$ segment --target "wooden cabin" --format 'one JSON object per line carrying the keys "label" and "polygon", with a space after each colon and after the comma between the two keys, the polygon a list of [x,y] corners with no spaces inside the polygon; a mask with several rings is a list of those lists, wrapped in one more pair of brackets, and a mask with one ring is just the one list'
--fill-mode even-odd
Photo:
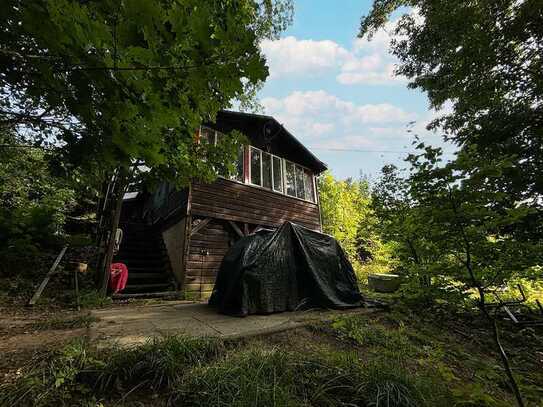
{"label": "wooden cabin", "polygon": [[321,223],[316,178],[327,166],[317,158],[277,121],[269,116],[224,111],[219,113],[216,123],[202,124],[199,137],[213,143],[224,134],[236,129],[246,135],[250,143],[240,152],[234,175],[219,178],[211,184],[194,183],[188,188],[178,191],[165,182],[153,195],[140,193],[124,200],[121,224],[125,236],[115,260],[126,263],[129,270],[129,280],[123,295],[156,295],[183,292],[186,299],[204,299],[210,296],[221,261],[228,248],[238,239],[261,228],[276,228],[287,220],[321,231]]}

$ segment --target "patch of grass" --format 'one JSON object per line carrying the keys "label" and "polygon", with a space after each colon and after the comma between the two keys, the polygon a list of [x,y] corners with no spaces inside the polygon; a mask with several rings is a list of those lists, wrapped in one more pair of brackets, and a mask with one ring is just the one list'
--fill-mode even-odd
{"label": "patch of grass", "polygon": [[0,406],[35,406],[96,405],[98,396],[108,399],[124,398],[135,389],[147,389],[155,390],[173,388],[191,368],[210,361],[223,354],[223,343],[216,339],[192,338],[181,336],[173,336],[167,338],[153,340],[143,345],[130,349],[113,349],[106,351],[98,351],[89,347],[85,342],[77,340],[60,350],[41,354],[25,368],[23,376],[14,383],[0,386]]}
{"label": "patch of grass", "polygon": [[125,390],[129,390],[135,386],[145,385],[155,391],[164,388],[173,388],[187,372],[189,367],[200,366],[216,359],[224,353],[225,349],[222,341],[212,338],[196,338],[184,336],[172,336],[161,339],[154,338],[143,345],[127,349],[115,349],[109,352],[107,365],[97,377],[97,386],[100,391],[105,392],[111,389],[113,385],[120,386]]}
{"label": "patch of grass", "polygon": [[[62,350],[35,360],[15,385],[0,387],[0,405],[39,406],[60,405],[135,405],[149,401],[151,405],[197,406],[321,406],[325,407],[366,406],[409,407],[458,406],[510,406],[513,402],[502,373],[486,347],[486,342],[463,341],[450,333],[444,323],[435,324],[414,320],[418,316],[390,313],[371,316],[350,315],[317,325],[312,332],[302,329],[266,338],[250,339],[225,343],[217,339],[172,336],[131,348],[115,348],[98,351],[81,342],[74,343]],[[534,372],[530,379],[520,382],[528,405],[536,405],[540,399],[540,372]]]}
{"label": "patch of grass", "polygon": [[55,317],[48,319],[36,322],[31,325],[31,328],[35,330],[62,330],[83,328],[87,328],[93,323],[98,321],[98,318],[87,314],[83,315],[79,315],[74,317]]}
{"label": "patch of grass", "polygon": [[89,290],[81,294],[80,300],[80,304],[82,308],[98,308],[106,306],[112,304],[112,299],[109,297],[103,297],[98,291],[94,290]]}
{"label": "patch of grass", "polygon": [[330,326],[340,339],[352,341],[361,346],[370,347],[384,351],[389,351],[394,353],[413,354],[417,352],[417,348],[410,342],[405,332],[403,324],[401,324],[397,327],[387,327],[376,324],[370,324],[367,318],[360,316],[349,316],[339,318],[332,322]]}
{"label": "patch of grass", "polygon": [[422,377],[411,374],[404,368],[400,366],[391,364],[389,360],[382,358],[377,358],[366,363],[364,367],[364,375],[363,382],[368,406],[388,406],[409,407],[437,405],[437,399],[441,397],[445,391],[439,387],[431,389],[433,382],[429,377]]}
{"label": "patch of grass", "polygon": [[203,406],[300,406],[295,390],[295,374],[289,354],[275,348],[270,350],[260,349],[253,349],[231,354],[217,364],[202,367],[193,370],[186,376],[186,380],[177,391],[174,400],[176,405]]}
{"label": "patch of grass", "polygon": [[88,366],[99,363],[90,355],[84,342],[78,340],[58,351],[44,353],[33,359],[27,368],[25,368],[25,374],[14,384],[0,385],[0,406],[27,406],[78,405],[86,405],[85,401],[93,401],[89,387],[79,380],[81,372]]}
{"label": "patch of grass", "polygon": [[217,364],[205,366],[192,370],[175,394],[174,400],[176,405],[199,406],[236,406],[241,407],[256,406],[377,406],[402,407],[448,405],[443,403],[447,398],[447,390],[430,376],[413,376],[403,365],[393,364],[389,359],[381,358],[368,362],[360,359],[355,352],[333,351],[322,353],[300,353],[288,352],[276,347],[269,349],[256,346],[237,353],[231,354]]}

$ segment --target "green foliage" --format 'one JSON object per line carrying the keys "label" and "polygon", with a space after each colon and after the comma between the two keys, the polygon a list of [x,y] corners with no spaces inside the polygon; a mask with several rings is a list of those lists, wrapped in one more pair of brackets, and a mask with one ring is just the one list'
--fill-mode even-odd
{"label": "green foliage", "polygon": [[52,157],[48,152],[38,149],[18,148],[17,140],[10,134],[0,133],[0,143],[11,147],[0,147],[0,256],[3,260],[0,265],[0,270],[5,276],[15,272],[19,273],[31,267],[40,250],[58,246],[63,236],[67,215],[75,206],[75,191],[69,180],[56,176],[51,164]]}
{"label": "green foliage", "polygon": [[292,355],[275,349],[270,350],[254,349],[231,355],[217,364],[193,370],[181,388],[176,396],[179,405],[210,406],[251,406],[255,405],[264,406],[294,406],[299,405],[295,395],[295,376],[290,359]]}
{"label": "green foliage", "polygon": [[86,290],[81,293],[80,300],[80,304],[82,308],[98,308],[106,306],[112,304],[112,299],[109,297],[105,297],[96,290],[92,289],[90,290]]}
{"label": "green foliage", "polygon": [[350,340],[362,346],[373,346],[393,350],[394,353],[405,355],[414,354],[414,349],[408,339],[407,335],[405,334],[402,326],[395,328],[388,328],[378,325],[372,325],[360,318],[347,317],[343,317],[335,320],[330,326],[337,332],[339,337],[346,340]]}
{"label": "green foliage", "polygon": [[[488,355],[488,343],[478,336],[466,341],[454,336],[450,318],[441,317],[438,325],[413,321],[403,314],[394,313],[383,315],[352,315],[315,325],[310,336],[302,331],[293,332],[281,341],[281,336],[223,343],[221,340],[180,336],[156,339],[140,346],[97,350],[82,342],[75,342],[59,351],[36,358],[15,384],[0,386],[0,404],[13,406],[82,405],[131,405],[141,403],[192,406],[320,406],[337,407],[349,405],[368,406],[510,406],[503,375],[495,371],[495,363]],[[541,393],[537,385],[540,378],[536,359],[521,363],[525,372],[522,384],[530,400],[537,400]],[[519,354],[529,353],[540,342],[528,341],[526,333],[510,339],[524,348]]]}
{"label": "green foliage", "polygon": [[[421,154],[410,156],[411,172],[408,177],[401,177],[394,167],[383,168],[383,176],[375,188],[373,204],[380,223],[383,240],[395,243],[398,262],[397,272],[408,278],[403,292],[417,301],[430,302],[439,298],[456,304],[471,295],[470,289],[482,286],[494,289],[508,284],[513,279],[527,277],[532,269],[542,262],[540,242],[532,240],[527,241],[514,232],[518,225],[526,220],[535,210],[528,204],[518,203],[513,207],[509,207],[507,195],[495,193],[494,185],[512,163],[508,160],[489,160],[485,163],[477,163],[478,158],[466,152],[460,152],[456,161],[445,164],[441,163],[440,151],[420,144]],[[477,174],[470,170],[477,165]]]}
{"label": "green foliage", "polygon": [[[35,279],[36,274],[43,275],[53,262],[63,244],[81,248],[91,244],[89,237],[91,219],[89,212],[94,211],[97,193],[96,180],[92,173],[82,174],[81,171],[63,166],[62,158],[56,149],[31,148],[11,131],[0,128],[0,259],[0,274],[9,277],[16,275]],[[69,237],[71,232],[78,232],[77,236]]]}
{"label": "green foliage", "polygon": [[0,405],[13,406],[46,406],[55,405],[64,406],[93,401],[91,389],[80,381],[82,372],[86,367],[100,363],[89,354],[85,343],[81,341],[76,341],[60,350],[42,355],[34,361],[27,374],[23,376],[14,384],[8,384],[0,385]]}
{"label": "green foliage", "polygon": [[154,390],[174,387],[188,371],[191,366],[197,366],[216,358],[224,351],[221,341],[211,339],[176,336],[162,339],[154,339],[143,345],[129,349],[114,348],[107,351],[97,351],[89,347],[87,343],[78,340],[57,351],[39,355],[26,370],[16,383],[0,385],[0,405],[19,406],[47,406],[96,405],[98,401],[96,397],[103,395],[115,396],[119,393],[124,396],[136,387],[146,386]]}
{"label": "green foliage", "polygon": [[376,359],[369,363],[361,363],[354,353],[344,352],[332,352],[328,354],[307,354],[303,355],[281,351],[277,348],[265,349],[250,348],[227,357],[218,364],[200,368],[193,371],[179,391],[177,399],[185,405],[206,406],[210,405],[223,406],[294,406],[303,405],[334,406],[352,405],[375,406],[383,405],[401,407],[418,406],[425,405],[418,388],[419,384],[405,370],[392,366],[383,360]]}
{"label": "green foliage", "polygon": [[107,365],[97,377],[96,386],[101,392],[110,391],[115,386],[121,386],[126,391],[143,384],[155,391],[165,388],[172,388],[177,385],[186,373],[189,367],[201,365],[217,358],[225,351],[221,341],[216,339],[206,338],[196,338],[181,336],[172,336],[161,339],[153,338],[143,345],[130,349],[114,349],[107,361]]}
{"label": "green foliage", "polygon": [[[392,13],[404,5],[416,10],[401,17],[391,44],[392,52],[401,60],[397,71],[411,79],[410,86],[427,92],[432,107],[438,108],[450,104],[450,112],[431,124],[430,128],[443,130],[445,138],[459,146],[459,152],[450,164],[444,165],[439,150],[419,144],[420,153],[410,156],[411,176],[401,179],[388,169],[383,174],[380,203],[383,226],[388,239],[401,243],[398,255],[406,274],[419,278],[429,288],[435,281],[458,292],[460,282],[465,286],[495,287],[524,276],[529,268],[541,264],[543,202],[542,163],[541,159],[543,127],[538,119],[542,115],[541,57],[534,45],[542,42],[541,20],[543,15],[543,6],[536,0],[491,2],[484,0],[465,2],[414,0],[376,0],[369,15],[362,19],[360,35],[371,35],[387,21]],[[396,190],[386,191],[389,186],[397,186]]]}
{"label": "green foliage", "polygon": [[[435,122],[434,127],[441,125],[449,139],[458,145],[462,151],[468,151],[477,158],[479,164],[489,159],[511,160],[513,165],[502,171],[500,182],[494,184],[494,192],[507,194],[511,204],[527,200],[538,212],[532,215],[533,220],[541,219],[543,185],[540,180],[543,170],[541,161],[543,126],[541,122],[543,88],[541,78],[542,61],[540,48],[534,45],[543,41],[541,26],[543,6],[539,0],[516,1],[512,0],[499,1],[477,0],[468,2],[441,0],[376,0],[369,15],[362,19],[360,36],[370,34],[383,25],[394,11],[399,10],[404,13],[396,30],[397,37],[391,44],[392,52],[401,60],[397,71],[411,79],[410,86],[427,92],[432,107],[440,107],[447,103],[451,104],[451,112]],[[541,227],[525,224],[533,232],[541,233]],[[412,7],[417,13],[406,13],[402,6]],[[473,166],[472,169],[476,175],[478,166]]]}
{"label": "green foliage", "polygon": [[[504,400],[503,388],[507,388],[504,375],[495,370],[495,363],[487,354],[488,343],[481,343],[477,350],[471,346],[463,347],[442,325],[428,324],[406,320],[405,314],[392,314],[377,322],[361,316],[348,316],[339,318],[321,328],[325,333],[331,333],[343,342],[348,341],[360,347],[360,353],[363,357],[363,378],[359,380],[364,384],[365,394],[369,394],[370,405],[377,405],[387,399],[398,402],[392,405],[422,405],[435,406],[440,405],[463,406],[510,406],[510,400]],[[530,391],[530,397],[537,397],[537,392]]]}
{"label": "green foliage", "polygon": [[383,244],[379,238],[375,228],[377,221],[371,205],[371,198],[368,184],[366,180],[354,181],[350,180],[342,181],[335,180],[328,171],[319,178],[319,195],[323,228],[324,232],[329,234],[339,241],[353,265],[361,281],[365,281],[369,272],[385,272],[389,269],[391,257],[391,246]]}
{"label": "green foliage", "polygon": [[[0,83],[1,123],[19,130],[24,126],[31,142],[59,145],[65,153],[64,160],[83,168],[100,166],[100,179],[106,179],[114,168],[127,167],[136,161],[150,169],[146,176],[155,179],[167,179],[182,187],[193,179],[211,180],[215,175],[216,164],[235,160],[235,148],[225,148],[211,158],[202,161],[201,149],[194,141],[195,130],[204,121],[213,120],[219,110],[229,107],[233,100],[247,101],[247,96],[267,78],[268,70],[258,44],[262,38],[276,36],[292,19],[292,6],[290,0],[174,1],[133,0],[124,2],[84,2],[68,0],[10,0],[5,4],[0,23],[2,33],[0,60],[4,68]],[[238,140],[233,136],[230,142],[234,146]]]}
{"label": "green foliage", "polygon": [[376,359],[365,365],[365,389],[367,392],[368,406],[386,406],[409,407],[428,405],[423,395],[419,389],[420,384],[405,370],[396,368],[391,366],[389,360]]}

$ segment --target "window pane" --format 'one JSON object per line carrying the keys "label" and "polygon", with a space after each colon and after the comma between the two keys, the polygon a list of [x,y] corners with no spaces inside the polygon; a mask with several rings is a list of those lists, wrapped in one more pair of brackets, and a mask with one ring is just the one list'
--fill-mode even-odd
{"label": "window pane", "polygon": [[283,179],[282,175],[282,171],[281,160],[279,157],[273,157],[273,189],[276,191],[282,192],[283,190],[282,179]]}
{"label": "window pane", "polygon": [[262,186],[266,188],[271,189],[272,185],[271,162],[271,155],[267,153],[262,152],[262,166],[263,176],[262,178],[263,184]]}
{"label": "window pane", "polygon": [[261,185],[261,158],[260,151],[253,148],[251,148],[251,183],[257,185]]}
{"label": "window pane", "polygon": [[296,196],[303,199],[305,194],[304,187],[304,180],[303,169],[300,167],[296,166]]}
{"label": "window pane", "polygon": [[232,174],[231,178],[240,182],[244,181],[243,173],[244,153],[244,148],[245,147],[241,146],[238,150],[238,154],[237,159],[235,165],[235,170],[234,174]]}
{"label": "window pane", "polygon": [[314,202],[315,198],[314,197],[314,191],[313,176],[312,172],[306,169],[304,169],[304,179],[305,199],[306,199],[312,202]]}
{"label": "window pane", "polygon": [[285,172],[286,170],[285,179],[285,183],[286,193],[291,196],[296,196],[295,185],[295,169],[294,164],[289,162],[285,161]]}
{"label": "window pane", "polygon": [[211,129],[202,126],[201,131],[200,138],[200,142],[203,144],[209,144],[214,145],[215,143],[215,131]]}

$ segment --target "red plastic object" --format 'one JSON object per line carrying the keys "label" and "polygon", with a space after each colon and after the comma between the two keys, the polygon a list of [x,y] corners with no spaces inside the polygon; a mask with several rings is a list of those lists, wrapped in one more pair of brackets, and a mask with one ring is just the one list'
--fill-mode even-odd
{"label": "red plastic object", "polygon": [[127,266],[123,263],[112,263],[110,269],[109,287],[113,292],[115,294],[125,289],[128,277],[128,270]]}

